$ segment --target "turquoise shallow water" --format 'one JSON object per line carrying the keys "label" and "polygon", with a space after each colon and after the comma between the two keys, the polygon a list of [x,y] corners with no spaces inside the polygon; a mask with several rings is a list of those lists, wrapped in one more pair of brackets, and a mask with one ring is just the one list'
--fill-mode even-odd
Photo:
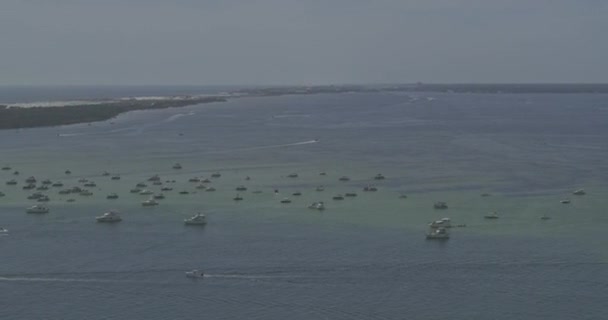
{"label": "turquoise shallow water", "polygon": [[[0,185],[0,225],[10,230],[8,236],[0,236],[0,318],[5,319],[42,318],[81,319],[165,319],[169,318],[256,319],[389,319],[446,317],[461,319],[601,319],[605,310],[603,299],[608,288],[607,253],[605,247],[608,136],[606,94],[396,94],[376,93],[246,98],[223,103],[124,114],[111,121],[91,124],[0,132],[1,162],[21,171],[18,187]],[[22,182],[29,175],[75,185],[81,176],[95,181],[94,196],[68,203],[54,190],[49,192],[51,213],[41,216],[24,214],[28,192],[21,190]],[[155,174],[176,182],[158,207],[144,208],[138,204],[147,197],[128,193],[129,188]],[[425,223],[445,216],[468,227],[453,229],[451,240],[441,243],[424,240]],[[217,192],[197,192],[187,178],[208,175],[217,171],[223,176],[213,182]],[[120,209],[125,221],[114,225],[96,225],[93,217],[110,209]],[[203,228],[186,228],[180,221],[200,209],[206,212],[210,223]],[[202,281],[188,281],[182,272],[195,268],[205,269],[209,275]],[[328,208],[323,214],[306,209],[310,202],[324,200]],[[239,184],[248,186],[242,202],[231,201]],[[331,201],[333,194],[357,191],[357,198]],[[122,175],[118,182],[99,175],[105,170]],[[493,222],[482,217],[490,211],[498,211],[501,218]],[[366,194],[361,188],[372,182],[380,191]],[[434,210],[433,202],[447,201],[448,210]],[[576,188],[586,188],[586,196],[570,195]],[[0,171],[2,181],[13,177],[10,171]],[[121,195],[117,200],[104,199],[111,191]],[[384,173],[386,181],[371,180],[376,173]],[[175,161],[184,165],[182,170],[170,169]],[[278,203],[285,195],[294,201],[290,204]],[[351,177],[349,182],[337,181],[342,174]],[[313,191],[317,185],[325,185],[325,192]],[[559,200],[569,198],[573,203],[564,206]],[[544,213],[552,217],[548,222],[539,219]],[[179,190],[190,190],[190,195],[178,195]],[[304,193],[299,197],[290,196],[295,190]],[[296,171],[299,178],[286,177]]]}

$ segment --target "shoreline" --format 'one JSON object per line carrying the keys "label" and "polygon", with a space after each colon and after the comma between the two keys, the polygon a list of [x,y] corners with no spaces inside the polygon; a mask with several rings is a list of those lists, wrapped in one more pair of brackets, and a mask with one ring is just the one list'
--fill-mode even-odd
{"label": "shoreline", "polygon": [[130,111],[176,108],[199,104],[218,102],[225,102],[232,98],[281,96],[288,95],[306,95],[319,94],[399,92],[413,93],[420,92],[446,93],[501,94],[527,94],[534,93],[573,94],[587,93],[592,94],[608,94],[608,85],[604,84],[426,84],[418,83],[406,85],[338,85],[267,87],[242,89],[224,94],[219,93],[214,95],[198,96],[178,96],[156,97],[152,99],[121,98],[105,101],[81,101],[77,103],[66,101],[64,105],[38,106],[0,105],[0,130],[59,126],[64,125],[105,121]]}

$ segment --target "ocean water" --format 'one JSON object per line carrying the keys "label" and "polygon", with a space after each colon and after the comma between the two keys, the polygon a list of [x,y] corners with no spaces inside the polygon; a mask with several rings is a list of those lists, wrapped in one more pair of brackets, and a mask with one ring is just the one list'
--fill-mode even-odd
{"label": "ocean water", "polygon": [[[0,131],[0,164],[20,171],[18,186],[4,186],[4,181],[14,178],[12,171],[0,171],[0,190],[7,195],[0,199],[0,226],[10,230],[0,238],[0,319],[423,319],[449,317],[455,319],[604,319],[608,285],[606,215],[608,183],[608,94],[467,94],[418,92],[338,94],[233,99],[227,102],[163,110],[131,112],[105,122],[58,127]],[[97,182],[91,197],[70,196],[77,200],[71,204],[52,187],[48,215],[25,214],[24,208],[33,204],[22,187],[24,178],[32,175],[73,186],[83,177]],[[154,174],[175,182],[158,207],[144,208],[139,204],[147,197],[129,193],[130,188]],[[425,241],[426,223],[444,217],[467,227],[453,228],[449,241]],[[212,182],[217,192],[196,190],[189,177],[209,177],[214,171],[223,174]],[[95,223],[94,217],[112,208],[121,211],[124,221],[110,225]],[[181,221],[199,210],[206,213],[209,223],[203,227],[185,227]],[[207,272],[203,280],[186,279],[183,272],[197,268]],[[305,208],[314,201],[324,201],[328,209],[321,213]],[[332,195],[357,191],[358,197],[334,202]],[[241,202],[233,202],[238,184],[247,186]],[[122,176],[117,182],[100,175],[105,170]],[[433,210],[434,201],[447,201],[449,209]],[[482,218],[491,210],[500,213],[497,221]],[[362,192],[368,183],[378,187],[378,192]],[[574,197],[572,191],[583,187],[588,194]],[[121,198],[107,201],[106,194],[117,192]],[[386,176],[386,180],[372,180],[378,172]],[[180,171],[171,168],[176,161],[184,166]],[[352,179],[346,183],[337,180],[344,174]],[[294,201],[290,204],[279,203],[285,196]],[[325,192],[314,191],[317,185],[325,185]],[[545,213],[551,220],[539,220]]]}

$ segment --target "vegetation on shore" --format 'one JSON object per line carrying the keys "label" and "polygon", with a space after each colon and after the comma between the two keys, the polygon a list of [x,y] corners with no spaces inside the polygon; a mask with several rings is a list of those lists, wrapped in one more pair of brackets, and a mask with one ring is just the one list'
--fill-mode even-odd
{"label": "vegetation on shore", "polygon": [[128,100],[108,102],[107,104],[79,105],[55,107],[33,107],[27,108],[0,106],[0,129],[10,129],[53,126],[92,122],[108,120],[124,112],[139,110],[160,109],[179,107],[203,103],[220,102],[226,101],[225,97],[203,97],[199,98],[156,100]]}

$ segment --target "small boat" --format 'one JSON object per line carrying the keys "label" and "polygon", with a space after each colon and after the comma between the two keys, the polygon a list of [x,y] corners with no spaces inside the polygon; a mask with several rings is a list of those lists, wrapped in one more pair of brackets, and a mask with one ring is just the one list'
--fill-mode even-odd
{"label": "small boat", "polygon": [[345,197],[357,197],[357,193],[345,193]]}
{"label": "small boat", "polygon": [[119,180],[122,178],[120,176],[116,175],[114,176],[113,177],[112,175],[111,180]]}
{"label": "small boat", "polygon": [[153,191],[146,189],[144,189],[140,191],[139,194],[142,195],[149,195],[153,194]]}
{"label": "small boat", "polygon": [[67,175],[70,175],[72,172],[70,170],[66,170],[64,173]]}
{"label": "small boat", "polygon": [[284,198],[279,202],[281,203],[288,204],[286,203],[291,203],[292,201],[288,198]]}
{"label": "small boat", "polygon": [[250,181],[252,179],[248,176],[246,176],[245,180],[248,181]]}
{"label": "small boat", "polygon": [[325,190],[324,186],[319,186],[315,189],[317,192],[321,192]]}
{"label": "small boat", "polygon": [[79,179],[78,180],[79,183],[84,183],[88,182],[88,179],[84,178],[81,178]]}
{"label": "small boat", "polygon": [[44,191],[49,189],[50,188],[46,185],[42,185],[39,187],[35,189],[39,191]]}
{"label": "small boat", "polygon": [[399,197],[401,199],[407,199],[407,195],[405,194],[400,194]]}
{"label": "small boat", "polygon": [[562,200],[559,202],[563,204],[567,204],[571,203],[571,201],[567,199],[563,200]]}
{"label": "small boat", "polygon": [[137,183],[136,186],[138,188],[144,188],[148,186],[144,183],[142,182],[141,182],[139,183]]}
{"label": "small boat", "polygon": [[206,217],[204,214],[198,213],[193,216],[189,218],[183,220],[186,225],[204,225],[208,222],[206,222]]}
{"label": "small boat", "polygon": [[349,181],[350,181],[350,178],[346,176],[343,176],[339,178],[339,181],[344,181],[342,182]]}
{"label": "small boat", "polygon": [[35,181],[37,181],[35,177],[31,176],[29,177],[25,180],[25,182],[30,184],[35,183],[37,182]]}
{"label": "small boat", "polygon": [[22,187],[23,190],[28,190],[35,189],[36,187],[36,185],[31,183],[29,184],[28,184]]}
{"label": "small boat", "polygon": [[254,194],[260,194],[264,192],[261,190],[255,190],[251,192]]}
{"label": "small boat", "polygon": [[292,193],[292,196],[300,196],[303,194],[299,191],[295,191],[297,192]]}
{"label": "small boat", "polygon": [[17,183],[18,182],[14,179],[8,181],[7,180],[6,185],[16,185]]}
{"label": "small boat", "polygon": [[13,175],[18,175],[21,173],[19,171],[15,171],[14,170]]}
{"label": "small boat", "polygon": [[57,193],[64,195],[64,194],[68,194],[72,193],[71,189],[63,189],[61,190]]}
{"label": "small boat", "polygon": [[27,199],[32,200],[36,200],[44,196],[44,194],[37,192],[35,193],[34,193],[27,197]]}
{"label": "small boat", "polygon": [[236,191],[246,191],[247,189],[246,187],[241,185],[242,186],[238,186],[234,189],[236,189]]}
{"label": "small boat", "polygon": [[5,167],[1,167],[3,168],[1,169],[7,171],[5,170],[9,170],[13,169],[9,166],[3,166]]}
{"label": "small boat", "polygon": [[161,188],[161,191],[171,191],[174,189],[171,187],[165,187]]}
{"label": "small boat", "polygon": [[70,203],[72,202],[75,202],[76,200],[72,198],[68,199],[65,201]]}
{"label": "small boat", "polygon": [[159,176],[160,175],[155,174],[157,175],[154,175],[146,180],[150,181],[159,181],[161,180]]}
{"label": "small boat", "polygon": [[43,185],[48,185],[52,184],[52,181],[48,179],[46,179],[41,182]]}
{"label": "small boat", "polygon": [[584,195],[587,193],[582,189],[577,189],[579,190],[575,190],[573,193],[573,195]]}
{"label": "small boat", "polygon": [[232,199],[235,201],[240,201],[244,199],[238,194]]}
{"label": "small boat", "polygon": [[160,181],[155,181],[151,184],[158,186],[158,185],[162,185],[162,182]]}
{"label": "small boat", "polygon": [[37,199],[37,202],[49,202],[50,200],[51,199],[47,196],[45,195]]}
{"label": "small boat", "polygon": [[82,190],[79,194],[82,196],[90,196],[94,194],[91,191],[87,190]]}
{"label": "small boat", "polygon": [[187,181],[192,182],[198,183],[199,182],[200,182],[201,179],[197,177],[193,177],[191,178]]}
{"label": "small boat", "polygon": [[186,190],[181,190],[183,191],[179,191],[179,194],[184,195],[186,195],[190,193],[190,192]]}
{"label": "small boat", "polygon": [[298,174],[296,173],[292,173],[290,174],[286,177],[293,178],[297,178],[298,176]]}
{"label": "small boat", "polygon": [[0,234],[6,234],[8,233],[8,229],[1,227],[0,228]]}
{"label": "small boat", "polygon": [[106,199],[118,199],[119,197],[116,193],[112,193],[108,195],[107,194]]}
{"label": "small boat", "polygon": [[492,212],[484,216],[485,219],[498,219],[499,217],[497,213],[498,212]]}
{"label": "small boat", "polygon": [[487,197],[492,196],[488,193],[483,193],[482,192],[481,197]]}
{"label": "small boat", "polygon": [[6,194],[0,191],[0,197],[4,197],[5,195]]}
{"label": "small boat", "polygon": [[326,209],[323,202],[315,202],[307,207],[310,209],[319,210],[321,211]]}
{"label": "small boat", "polygon": [[449,233],[447,229],[442,227],[438,227],[440,228],[430,228],[426,235],[426,239],[433,240],[445,240],[449,239]]}
{"label": "small boat", "polygon": [[221,174],[217,172],[215,173],[214,173],[210,176],[213,178],[217,178],[221,177]]}
{"label": "small boat", "polygon": [[381,174],[380,173],[378,174],[374,177],[374,180],[383,180],[386,178]]}
{"label": "small boat", "polygon": [[365,187],[364,186],[363,191],[368,192],[376,192],[378,189],[376,187],[369,185]]}
{"label": "small boat", "polygon": [[132,188],[134,189],[130,189],[130,193],[140,193],[142,190],[138,188]]}
{"label": "small boat", "polygon": [[152,197],[155,199],[160,200],[165,199],[165,198],[164,194],[160,193],[161,194],[157,194]]}
{"label": "small boat", "polygon": [[65,185],[61,182],[56,182],[52,184],[52,187],[62,187]]}
{"label": "small boat", "polygon": [[207,178],[206,178],[202,180],[201,179],[201,183],[211,183],[211,180]]}
{"label": "small boat", "polygon": [[544,220],[548,220],[552,218],[550,217],[545,214],[539,219]]}
{"label": "small boat", "polygon": [[437,209],[447,209],[448,207],[446,202],[439,201],[441,202],[437,202],[434,204],[434,208]]}
{"label": "small boat", "polygon": [[96,187],[96,183],[94,182],[88,182],[83,185],[86,187]]}
{"label": "small boat", "polygon": [[179,163],[175,163],[172,167],[172,168],[177,170],[182,169],[182,165]]}
{"label": "small boat", "polygon": [[216,188],[212,187],[208,187],[208,188],[204,190],[207,192],[212,192],[216,191]]}
{"label": "small boat", "polygon": [[203,184],[200,184],[198,185],[194,188],[201,190],[203,190],[207,188],[207,186]]}
{"label": "small boat", "polygon": [[196,279],[205,277],[204,276],[204,272],[195,269],[190,271],[185,272],[185,274],[187,278],[191,278]]}
{"label": "small boat", "polygon": [[142,206],[155,206],[159,204],[157,201],[152,198],[142,202]]}
{"label": "small boat", "polygon": [[336,195],[331,198],[334,200],[344,200],[344,196],[340,194]]}
{"label": "small boat", "polygon": [[429,224],[429,228],[451,228],[451,220],[448,218],[442,218],[442,219],[434,221]]}
{"label": "small boat", "polygon": [[326,176],[326,172],[320,172],[319,175],[324,176]]}
{"label": "small boat", "polygon": [[120,222],[122,219],[117,211],[109,211],[100,216],[97,216],[96,219],[97,222],[110,222],[108,223],[116,222]]}
{"label": "small boat", "polygon": [[35,205],[26,209],[26,213],[37,214],[44,214],[49,212],[50,211],[48,207],[37,205]]}
{"label": "small boat", "polygon": [[108,171],[104,171],[102,174],[102,176],[110,176],[111,175]]}

